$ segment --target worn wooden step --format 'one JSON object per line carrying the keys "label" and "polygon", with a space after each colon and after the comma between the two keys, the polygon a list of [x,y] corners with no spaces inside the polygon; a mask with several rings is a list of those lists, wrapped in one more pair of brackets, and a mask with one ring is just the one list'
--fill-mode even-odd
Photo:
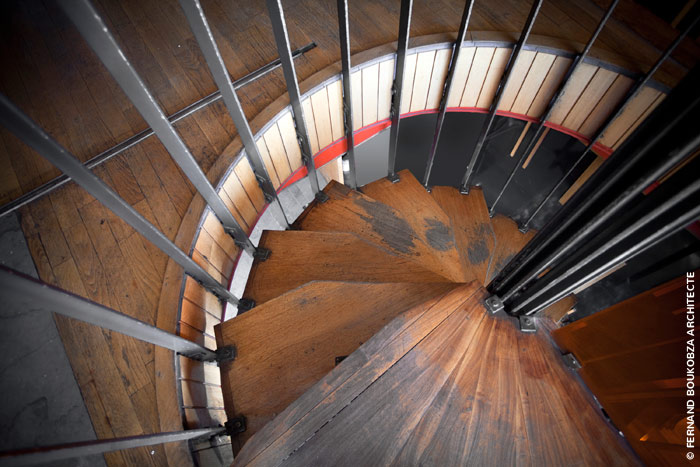
{"label": "worn wooden step", "polygon": [[374,245],[350,233],[299,231],[264,231],[259,245],[272,251],[270,257],[262,262],[256,261],[251,270],[244,296],[260,304],[311,281],[318,280],[365,282],[443,282],[445,278],[422,267],[417,263],[383,248]]}
{"label": "worn wooden step", "polygon": [[391,207],[396,210],[420,239],[430,248],[430,252],[443,266],[451,278],[459,281],[468,282],[478,278],[464,270],[456,247],[455,238],[449,217],[408,169],[398,172],[399,182],[393,183],[385,177],[360,188],[360,191],[373,199]]}
{"label": "worn wooden step", "polygon": [[468,195],[461,194],[456,188],[444,186],[437,186],[432,188],[431,194],[433,198],[441,208],[450,218],[457,248],[461,258],[462,266],[466,274],[473,277],[485,285],[488,279],[488,274],[495,248],[495,236],[491,224],[487,206],[481,188],[473,187]]}
{"label": "worn wooden step", "polygon": [[524,247],[537,232],[534,230],[530,230],[526,233],[520,232],[516,223],[509,218],[500,214],[496,214],[491,220],[491,224],[496,238],[496,246],[488,281],[492,280],[495,275],[502,270],[505,265]]}
{"label": "worn wooden step", "polygon": [[[352,233],[376,245],[389,250],[399,256],[415,261],[425,268],[438,274],[453,282],[463,282],[463,274],[459,264],[455,265],[459,260],[452,240],[447,241],[448,246],[452,241],[451,251],[455,257],[443,262],[441,256],[436,254],[436,249],[424,240],[425,235],[417,232],[409,221],[395,209],[370,197],[336,182],[332,181],[322,190],[329,196],[329,200],[323,203],[313,202],[295,222],[293,228],[300,230]],[[444,239],[452,237],[451,230],[447,227],[434,235]]]}
{"label": "worn wooden step", "polygon": [[638,465],[635,456],[614,429],[606,423],[592,398],[564,365],[560,356],[548,341],[546,330],[542,329],[536,334],[526,334],[519,331],[513,319],[503,314],[494,316],[487,313],[481,303],[487,291],[463,286],[454,289],[427,309],[413,310],[395,319],[264,427],[241,451],[233,464],[267,466],[348,465]]}
{"label": "worn wooden step", "polygon": [[261,305],[244,314],[216,326],[215,331],[218,346],[235,345],[238,353],[235,361],[221,364],[221,377],[225,406],[228,418],[243,416],[247,417],[247,430],[239,436],[237,442],[241,444],[336,366],[336,359],[350,354],[399,314],[416,306],[429,307],[431,301],[460,285],[452,283],[359,283],[320,281],[309,283]]}

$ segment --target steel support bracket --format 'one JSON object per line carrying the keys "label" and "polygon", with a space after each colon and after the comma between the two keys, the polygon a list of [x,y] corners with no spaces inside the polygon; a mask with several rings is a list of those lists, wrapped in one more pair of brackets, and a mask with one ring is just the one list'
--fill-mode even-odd
{"label": "steel support bracket", "polygon": [[528,333],[535,333],[537,328],[535,320],[533,317],[526,315],[522,315],[518,316],[520,327],[521,332]]}
{"label": "steel support bracket", "polygon": [[215,351],[216,355],[215,361],[219,364],[232,361],[236,359],[237,353],[237,349],[234,345],[230,345],[219,348]]}
{"label": "steel support bracket", "polygon": [[429,193],[433,192],[432,191],[432,186],[428,185],[424,185],[425,190]]}
{"label": "steel support bracket", "polygon": [[485,299],[484,304],[489,313],[494,314],[504,309],[504,305],[501,299],[497,295],[493,295]]}
{"label": "steel support bracket", "polygon": [[464,186],[460,187],[460,193],[463,195],[468,195],[470,191],[470,187],[468,186]]}
{"label": "steel support bracket", "polygon": [[241,433],[246,431],[247,427],[247,420],[245,416],[240,416],[231,419],[225,422],[225,427],[226,431],[229,436],[233,436]]}
{"label": "steel support bracket", "polygon": [[254,252],[253,254],[253,258],[259,262],[263,262],[267,260],[270,256],[271,252],[268,248],[257,247]]}
{"label": "steel support bracket", "polygon": [[518,224],[518,229],[521,233],[526,234],[529,230],[529,226],[525,224]]}
{"label": "steel support bracket", "polygon": [[329,200],[329,195],[322,191],[320,191],[315,194],[315,199],[318,203],[322,204]]}
{"label": "steel support bracket", "polygon": [[582,366],[575,356],[571,353],[567,353],[562,356],[563,359],[566,366],[573,370],[578,370],[582,368]]}
{"label": "steel support bracket", "polygon": [[397,183],[400,181],[400,177],[395,173],[391,174],[388,174],[386,178],[392,183]]}
{"label": "steel support bracket", "polygon": [[253,299],[241,298],[238,305],[238,310],[239,314],[241,314],[250,310],[254,308],[256,304],[254,300]]}

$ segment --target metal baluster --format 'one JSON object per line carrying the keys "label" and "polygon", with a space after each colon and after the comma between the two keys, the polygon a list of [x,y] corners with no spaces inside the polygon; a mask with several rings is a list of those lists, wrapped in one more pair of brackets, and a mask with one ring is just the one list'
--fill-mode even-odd
{"label": "metal baluster", "polygon": [[181,250],[160,231],[81,163],[78,159],[61,146],[56,141],[4,96],[0,94],[0,123],[66,174],[119,217],[175,261],[192,277],[217,296],[235,305],[239,303],[238,299]]}
{"label": "metal baluster", "polygon": [[38,309],[43,311],[56,313],[118,332],[158,346],[166,348],[185,356],[202,361],[218,361],[227,352],[215,351],[114,310],[40,281],[0,265],[0,294],[5,302],[11,303],[21,309]]}
{"label": "metal baluster", "polygon": [[233,237],[237,245],[253,254],[255,247],[213,187],[197,162],[171,124],[109,31],[101,17],[89,0],[59,0],[59,5],[75,25],[83,37],[97,55],[145,120],[149,124],[164,146],[216,215],[227,233]]}
{"label": "metal baluster", "polygon": [[582,153],[573,164],[550,191],[529,217],[519,228],[523,231],[527,231],[531,222],[572,173],[585,157],[589,153],[600,138],[610,126],[624,111],[630,103],[639,93],[653,76],[662,64],[700,20],[700,15],[682,32],[678,36],[659,58],[649,71],[638,79],[634,85],[628,92],[616,108],[606,119],[593,136],[588,144]]}
{"label": "metal baluster", "polygon": [[349,163],[349,176],[345,183],[353,189],[357,187],[356,168],[356,164],[354,151],[353,118],[353,113],[351,93],[351,82],[350,71],[351,67],[350,52],[350,34],[349,29],[348,6],[347,0],[337,0],[340,42],[342,69],[343,103],[344,129],[347,145],[347,159]]}
{"label": "metal baluster", "polygon": [[0,452],[0,464],[5,467],[17,467],[41,464],[50,465],[62,460],[80,457],[95,455],[132,448],[184,441],[209,438],[219,435],[225,435],[228,430],[224,427],[213,427],[187,430],[108,439],[94,440],[68,444],[43,447],[32,450],[26,450],[6,452]]}
{"label": "metal baluster", "polygon": [[301,151],[303,160],[307,169],[312,191],[316,199],[320,202],[326,201],[329,197],[320,190],[308,134],[304,113],[302,108],[299,87],[294,64],[291,54],[288,34],[282,6],[280,0],[267,0],[267,6],[278,51],[281,61],[297,134],[297,138]]}
{"label": "metal baluster", "polygon": [[535,0],[532,6],[524,27],[519,39],[514,48],[499,84],[485,122],[482,127],[481,131],[474,149],[466,171],[461,183],[460,191],[464,194],[469,194],[469,182],[475,166],[481,153],[489,131],[494,121],[495,115],[516,63],[523,48],[528,38],[542,3],[542,0]]}
{"label": "metal baluster", "polygon": [[[62,186],[71,179],[67,175],[63,174],[0,207],[0,217],[6,215]],[[149,127],[89,159],[84,164],[87,168],[92,169],[96,167],[136,145],[153,135],[153,130]],[[175,123],[221,99],[221,94],[218,90],[168,116],[169,123]],[[238,89],[280,67],[280,60],[277,59],[233,82],[234,89]],[[294,50],[293,55],[294,59],[317,46],[313,42],[301,48]]]}
{"label": "metal baluster", "polygon": [[[276,192],[265,167],[243,109],[231,81],[231,79],[214,38],[199,0],[180,0],[180,4],[183,10],[223,98],[224,102],[237,130],[245,149],[246,154],[251,162],[263,193],[268,203],[276,202],[282,214],[284,227],[288,229],[289,225]],[[256,248],[257,257],[264,257],[269,253]]]}
{"label": "metal baluster", "polygon": [[396,155],[398,144],[399,129],[400,119],[400,110],[402,95],[405,64],[405,57],[407,52],[410,29],[410,24],[413,0],[402,0],[400,14],[399,30],[397,54],[395,66],[395,74],[392,86],[392,97],[390,114],[391,122],[388,162],[388,179],[395,183],[400,180],[395,172]]}
{"label": "metal baluster", "polygon": [[466,34],[472,10],[474,4],[474,0],[468,0],[465,5],[457,37],[453,47],[450,61],[441,99],[439,106],[438,116],[433,139],[424,177],[423,184],[427,190],[430,190],[429,181],[437,151],[440,136],[447,109],[447,102],[456,68],[457,63],[461,53],[462,47]]}
{"label": "metal baluster", "polygon": [[523,164],[526,159],[539,139],[545,127],[545,124],[562,96],[571,78],[578,68],[580,64],[584,62],[591,48],[613,12],[619,0],[613,0],[583,50],[574,60],[569,67],[561,84],[549,102],[544,113],[539,122],[535,132],[515,165],[514,165],[491,207],[489,211],[490,217],[493,217],[496,207],[515,175],[517,171]]}

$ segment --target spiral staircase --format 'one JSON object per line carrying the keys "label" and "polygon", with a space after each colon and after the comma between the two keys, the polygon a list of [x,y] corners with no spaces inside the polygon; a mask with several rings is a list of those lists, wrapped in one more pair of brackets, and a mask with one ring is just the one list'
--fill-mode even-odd
{"label": "spiral staircase", "polygon": [[[5,59],[11,66],[0,75],[1,217],[16,212],[16,243],[0,252],[26,250],[24,261],[0,267],[3,329],[3,394],[0,466],[71,461],[65,465],[229,465],[288,465],[637,465],[641,461],[663,464],[682,455],[676,400],[680,378],[664,372],[674,364],[650,352],[648,368],[593,367],[604,360],[680,340],[676,328],[645,327],[667,311],[678,321],[680,284],[658,290],[647,284],[642,344],[622,303],[612,324],[586,321],[558,328],[579,292],[627,265],[625,261],[690,228],[700,216],[697,135],[681,125],[700,111],[695,82],[700,48],[692,41],[693,13],[673,27],[629,1],[502,1],[498,11],[488,2],[414,2],[368,1],[325,8],[316,2],[134,1],[8,2]],[[650,415],[648,399],[659,396],[668,410]],[[691,245],[670,247],[670,257],[690,256]],[[70,391],[70,402],[56,409],[54,395]],[[313,43],[292,52],[290,44],[313,39]],[[604,384],[588,379],[591,371],[605,376]],[[16,332],[13,321],[22,314],[25,328]],[[34,373],[53,364],[42,380]]]}
{"label": "spiral staircase", "polygon": [[229,420],[244,420],[246,429],[235,438],[236,465],[389,465],[544,464],[634,465],[635,455],[602,416],[595,403],[548,341],[547,330],[554,324],[546,318],[530,318],[546,329],[536,334],[519,332],[518,320],[499,312],[492,314],[484,307],[485,284],[532,235],[519,232],[515,223],[500,216],[490,220],[481,189],[474,189],[465,197],[456,188],[439,186],[427,192],[409,171],[402,171],[396,184],[384,178],[355,190],[332,181],[326,186],[327,202],[312,202],[288,231],[264,231],[259,245],[271,251],[269,258],[254,263],[244,296],[257,302],[257,307],[216,327],[218,346],[236,345],[237,358],[221,366],[223,392]]}

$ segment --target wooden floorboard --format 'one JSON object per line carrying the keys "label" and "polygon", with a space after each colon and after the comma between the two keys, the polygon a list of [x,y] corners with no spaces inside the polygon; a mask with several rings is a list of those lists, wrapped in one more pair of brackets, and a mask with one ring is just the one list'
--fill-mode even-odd
{"label": "wooden floorboard", "polygon": [[[536,465],[641,465],[624,440],[605,420],[590,395],[566,366],[549,339],[547,326],[542,326],[536,334],[521,333],[515,320],[503,314],[492,316],[481,305],[486,292],[457,288],[448,297],[435,303],[407,326],[405,318],[398,318],[297,400],[246,444],[233,465],[304,465],[319,464],[348,465]],[[393,336],[398,326],[406,331],[399,340],[387,339],[386,333]]]}

